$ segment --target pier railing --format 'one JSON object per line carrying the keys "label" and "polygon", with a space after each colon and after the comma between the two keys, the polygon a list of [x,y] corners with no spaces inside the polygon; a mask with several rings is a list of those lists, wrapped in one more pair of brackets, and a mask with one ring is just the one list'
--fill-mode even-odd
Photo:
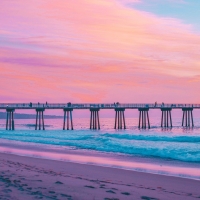
{"label": "pier railing", "polygon": [[176,109],[187,108],[200,108],[200,104],[173,104],[175,103],[167,104],[155,104],[157,103],[151,104],[147,103],[143,104],[125,103],[126,104],[116,103],[111,103],[113,104],[105,103],[95,103],[97,104],[89,103],[83,104],[77,103],[73,104],[75,103],[1,103],[0,105],[0,109],[12,108],[17,109],[34,109],[38,108],[53,109],[61,109],[69,107],[69,108],[78,109],[87,109],[94,108],[107,109],[124,108],[128,109],[147,108],[151,109],[170,108]]}

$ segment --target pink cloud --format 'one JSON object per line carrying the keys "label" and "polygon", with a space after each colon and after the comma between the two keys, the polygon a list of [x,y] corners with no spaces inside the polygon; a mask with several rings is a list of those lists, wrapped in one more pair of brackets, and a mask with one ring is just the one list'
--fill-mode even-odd
{"label": "pink cloud", "polygon": [[3,1],[0,13],[0,18],[3,19],[0,34],[0,63],[0,84],[5,86],[0,89],[0,91],[8,100],[18,96],[30,102],[39,98],[45,101],[49,99],[56,102],[68,100],[75,101],[91,101],[95,102],[108,101],[113,102],[113,98],[126,102],[134,101],[151,101],[165,99],[178,102],[182,96],[188,101],[200,101],[200,96],[195,92],[199,88],[200,60],[200,35],[193,32],[190,25],[183,24],[176,19],[159,18],[151,14],[127,8],[115,1],[97,0],[91,0],[63,1],[52,0],[47,2],[37,0],[26,1],[20,0],[16,2]]}

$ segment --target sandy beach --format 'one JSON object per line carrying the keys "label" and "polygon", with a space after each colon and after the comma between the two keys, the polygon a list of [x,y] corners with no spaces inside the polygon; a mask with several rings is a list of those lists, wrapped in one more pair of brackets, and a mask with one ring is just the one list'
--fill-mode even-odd
{"label": "sandy beach", "polygon": [[160,199],[175,199],[179,200],[186,199],[200,199],[200,181],[182,178],[151,174],[119,169],[89,165],[43,159],[20,156],[4,153],[0,153],[0,199],[69,199],[94,200],[101,199],[106,200],[113,199],[143,199],[147,200]]}

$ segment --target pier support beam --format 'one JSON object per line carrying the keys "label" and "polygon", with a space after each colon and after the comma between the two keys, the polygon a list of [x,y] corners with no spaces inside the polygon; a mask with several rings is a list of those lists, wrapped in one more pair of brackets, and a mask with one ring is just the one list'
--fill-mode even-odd
{"label": "pier support beam", "polygon": [[182,108],[183,113],[182,122],[182,126],[185,127],[192,127],[190,126],[194,127],[193,115],[192,111],[193,113],[193,108]]}
{"label": "pier support beam", "polygon": [[45,130],[44,123],[44,114],[43,114],[45,110],[44,108],[37,108],[36,111],[36,121],[35,130],[38,130],[36,129],[41,130]]}
{"label": "pier support beam", "polygon": [[11,108],[7,108],[6,110],[7,114],[6,125],[6,130],[14,130],[15,129],[14,124],[14,113],[15,109]]}
{"label": "pier support beam", "polygon": [[101,109],[97,108],[90,108],[91,115],[90,120],[90,129],[97,130],[95,129],[100,129],[100,125],[99,114],[99,110]]}
{"label": "pier support beam", "polygon": [[161,127],[167,128],[171,127],[172,129],[172,121],[171,112],[172,108],[161,108],[162,113],[161,122]]}
{"label": "pier support beam", "polygon": [[150,129],[150,124],[148,110],[149,112],[149,108],[138,108],[139,114],[139,123],[138,128],[141,129],[139,128],[146,129],[146,128]]}
{"label": "pier support beam", "polygon": [[[69,130],[71,125],[71,130],[73,130],[73,125],[72,114],[73,108],[65,108],[63,109],[64,113],[64,117],[63,128],[64,131],[67,127],[67,130]],[[67,125],[66,122],[66,117],[67,119]]]}
{"label": "pier support beam", "polygon": [[114,128],[117,129],[126,129],[125,119],[125,115],[124,114],[125,108],[115,108],[115,124]]}

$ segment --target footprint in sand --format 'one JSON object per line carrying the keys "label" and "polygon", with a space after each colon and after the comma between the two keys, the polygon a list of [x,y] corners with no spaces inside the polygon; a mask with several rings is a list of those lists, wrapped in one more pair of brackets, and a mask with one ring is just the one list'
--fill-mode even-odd
{"label": "footprint in sand", "polygon": [[10,189],[5,189],[1,192],[9,193],[7,192],[12,192],[12,190]]}
{"label": "footprint in sand", "polygon": [[42,192],[38,191],[34,191],[36,192],[32,192],[29,194],[34,195],[43,195]]}
{"label": "footprint in sand", "polygon": [[16,180],[12,181],[16,184],[16,183],[20,183],[22,181],[18,180]]}
{"label": "footprint in sand", "polygon": [[18,189],[20,191],[24,191],[23,187],[20,186]]}
{"label": "footprint in sand", "polygon": [[146,196],[141,196],[141,199],[148,200],[159,200],[156,198],[154,198]]}
{"label": "footprint in sand", "polygon": [[94,189],[96,187],[85,185],[84,187],[90,188]]}
{"label": "footprint in sand", "polygon": [[56,181],[55,184],[64,184],[62,182],[58,181]]}
{"label": "footprint in sand", "polygon": [[121,192],[121,194],[126,195],[130,195],[130,193],[128,192]]}
{"label": "footprint in sand", "polygon": [[48,188],[42,187],[38,187],[38,189],[46,189]]}
{"label": "footprint in sand", "polygon": [[115,192],[111,190],[108,190],[105,192],[115,194]]}
{"label": "footprint in sand", "polygon": [[71,195],[64,194],[60,194],[61,196],[71,198]]}

